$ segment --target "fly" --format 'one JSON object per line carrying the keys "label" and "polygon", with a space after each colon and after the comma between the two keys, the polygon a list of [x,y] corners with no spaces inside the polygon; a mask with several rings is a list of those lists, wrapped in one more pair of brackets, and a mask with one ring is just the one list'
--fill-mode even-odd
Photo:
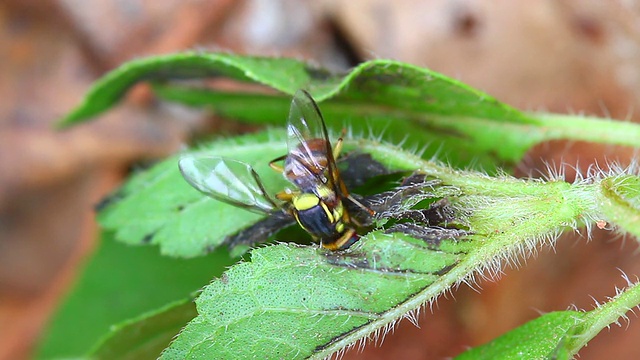
{"label": "fly", "polygon": [[[350,216],[344,202],[349,201],[373,216],[373,211],[360,203],[350,195],[336,165],[336,160],[342,148],[342,138],[332,147],[323,118],[316,103],[307,91],[299,90],[293,97],[287,123],[287,154],[270,162],[270,166],[281,174],[296,187],[279,192],[273,197],[268,194],[259,176],[250,165],[236,160],[212,156],[184,156],[179,163],[180,170],[187,182],[202,193],[222,201],[251,210],[271,214],[279,210],[291,217],[307,232],[326,249],[335,250],[347,248],[359,238],[355,230],[360,224]],[[283,166],[277,163],[284,160]]]}

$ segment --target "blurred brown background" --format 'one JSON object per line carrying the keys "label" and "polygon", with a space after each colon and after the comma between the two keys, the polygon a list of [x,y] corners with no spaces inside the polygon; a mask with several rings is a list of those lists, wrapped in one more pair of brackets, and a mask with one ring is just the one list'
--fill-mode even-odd
{"label": "blurred brown background", "polygon": [[[73,278],[76,265],[93,249],[96,231],[92,208],[101,196],[118,184],[130,163],[175,152],[193,131],[229,129],[228,125],[200,113],[156,103],[143,86],[134,89],[125,104],[92,123],[61,132],[51,130],[54,121],[77,104],[93,80],[124,61],[141,56],[197,48],[245,53],[303,57],[333,69],[346,69],[360,61],[373,58],[391,58],[425,66],[471,84],[520,109],[599,115],[636,122],[640,98],[640,5],[634,1],[546,0],[537,1],[441,0],[422,1],[344,0],[299,1],[291,0],[126,1],[104,0],[4,0],[0,5],[0,249],[0,359],[26,359],[44,323]],[[591,240],[570,236],[561,237],[555,250],[544,250],[519,270],[507,269],[499,283],[482,282],[480,294],[464,286],[453,295],[439,300],[433,311],[422,311],[419,329],[404,320],[381,347],[370,346],[362,353],[348,351],[345,359],[437,359],[452,356],[470,346],[481,344],[543,312],[566,309],[573,304],[582,309],[593,309],[592,297],[602,302],[624,283],[619,268],[633,278],[640,272],[635,239],[618,240],[603,230]],[[609,158],[627,162],[632,150],[581,143],[551,142],[533,149],[517,170],[520,175],[544,168],[543,161],[586,165]],[[581,352],[581,359],[640,359],[640,325],[632,314],[630,326],[603,332]]]}

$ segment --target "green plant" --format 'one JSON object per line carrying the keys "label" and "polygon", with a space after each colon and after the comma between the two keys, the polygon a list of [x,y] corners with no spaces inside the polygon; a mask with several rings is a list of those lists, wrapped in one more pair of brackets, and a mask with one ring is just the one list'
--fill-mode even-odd
{"label": "green plant", "polygon": [[[635,165],[606,172],[595,170],[571,184],[558,175],[542,180],[514,178],[497,171],[517,163],[531,146],[554,138],[639,146],[640,127],[634,124],[573,116],[520,112],[468,86],[428,70],[392,61],[380,60],[365,62],[346,75],[334,75],[296,60],[247,57],[224,54],[188,53],[134,60],[109,73],[95,84],[81,105],[61,122],[62,127],[74,125],[111,108],[136,81],[152,81],[155,94],[168,101],[209,108],[220,116],[258,124],[284,125],[291,95],[300,87],[309,90],[319,103],[328,125],[335,132],[346,126],[350,131],[344,149],[367,153],[391,171],[419,171],[438,182],[427,190],[432,202],[445,198],[458,221],[469,232],[461,238],[441,238],[432,243],[401,232],[386,233],[383,222],[346,251],[334,252],[288,242],[252,249],[245,260],[224,271],[224,267],[238,261],[220,246],[225,238],[259,221],[262,216],[204,197],[182,180],[177,166],[178,154],[132,176],[98,215],[104,234],[101,247],[87,267],[80,282],[54,320],[40,351],[40,357],[147,358],[180,359],[187,358],[324,358],[364,338],[379,335],[403,317],[412,318],[419,309],[462,282],[473,282],[478,275],[492,277],[506,264],[554,242],[561,232],[606,223],[624,233],[639,236],[640,180]],[[574,356],[593,336],[640,303],[640,288],[631,282],[608,302],[592,311],[564,311],[549,313],[487,344],[459,355],[463,358],[564,358]],[[278,128],[227,139],[218,139],[189,151],[230,157],[254,165],[266,183],[276,184],[283,179],[267,168],[268,161],[286,152],[285,132]],[[196,87],[172,80],[216,76],[261,84],[279,91],[273,94],[225,92]],[[105,305],[113,310],[96,319],[94,309]],[[70,344],[69,334],[83,327],[83,336]],[[448,160],[447,166],[430,159],[437,153]],[[158,248],[124,246],[152,244]]]}

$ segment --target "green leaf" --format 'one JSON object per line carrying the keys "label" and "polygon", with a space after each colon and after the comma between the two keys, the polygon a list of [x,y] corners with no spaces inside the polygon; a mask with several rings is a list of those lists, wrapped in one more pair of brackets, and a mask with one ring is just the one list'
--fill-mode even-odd
{"label": "green leaf", "polygon": [[463,360],[471,359],[476,360],[492,359],[510,360],[529,359],[533,360],[556,359],[568,359],[568,356],[557,356],[566,352],[563,346],[572,335],[576,324],[581,322],[585,314],[577,311],[560,311],[546,314],[515,329],[484,345],[469,350],[454,359]]}
{"label": "green leaf", "polygon": [[144,313],[154,311],[170,303],[187,298],[193,293],[209,282],[212,277],[221,274],[225,267],[233,262],[226,253],[218,252],[202,258],[191,260],[172,259],[160,256],[155,249],[129,246],[114,241],[105,234],[96,252],[88,262],[78,282],[49,325],[39,349],[37,358],[77,357],[87,353],[99,339],[103,337],[112,326],[139,317]]}
{"label": "green leaf", "polygon": [[620,319],[628,321],[627,313],[631,312],[640,305],[640,286],[638,282],[632,284],[624,274],[624,277],[628,285],[623,289],[616,289],[616,295],[603,304],[599,304],[596,309],[587,312],[582,322],[576,325],[574,332],[574,336],[568,339],[564,345],[570,355],[574,355],[601,331],[613,324],[621,326]]}
{"label": "green leaf", "polygon": [[455,360],[474,359],[570,359],[595,336],[602,330],[612,324],[619,324],[619,318],[626,318],[625,314],[640,303],[640,286],[630,283],[628,288],[623,291],[618,291],[617,295],[595,309],[587,312],[571,311],[554,312],[546,314],[519,327],[497,338],[486,344],[469,350],[458,356]]}
{"label": "green leaf", "polygon": [[[204,289],[197,301],[199,316],[189,324],[161,358],[169,359],[241,358],[282,359],[305,358],[312,355],[321,358],[352,342],[354,336],[362,336],[371,331],[373,323],[383,323],[397,319],[412,307],[413,297],[431,298],[446,286],[449,270],[464,257],[463,250],[453,242],[444,250],[430,250],[428,244],[397,234],[393,236],[376,232],[371,234],[343,253],[327,252],[314,248],[283,244],[253,250],[251,254],[252,261],[234,266],[220,278]],[[376,257],[382,262],[372,262]]]}
{"label": "green leaf", "polygon": [[111,328],[109,335],[89,354],[88,358],[95,360],[103,359],[108,360],[112,359],[127,360],[157,359],[162,352],[185,325],[197,315],[195,304],[191,299],[179,302],[145,315],[140,318],[125,322]]}
{"label": "green leaf", "polygon": [[[363,63],[345,76],[331,74],[324,70],[315,69],[303,62],[287,59],[248,57],[211,53],[185,53],[145,58],[132,61],[111,72],[95,84],[81,105],[66,117],[60,125],[67,126],[96,115],[110,107],[138,80],[162,80],[224,76],[243,81],[253,81],[292,95],[298,88],[308,88],[319,101],[339,95],[334,106],[325,110],[329,124],[342,127],[347,119],[356,131],[371,131],[393,141],[407,140],[412,146],[421,147],[434,142],[430,155],[443,148],[449,162],[456,164],[468,164],[471,160],[488,169],[495,168],[496,161],[514,163],[535,141],[528,128],[536,124],[534,120],[484,94],[461,83],[429,70],[393,61],[379,60]],[[233,103],[223,96],[204,96],[217,100],[215,109],[222,104],[220,113],[228,112],[231,106],[240,112],[237,117],[243,119],[256,115],[262,119],[271,114],[279,116],[270,118],[270,123],[283,123],[288,109],[288,97],[281,101],[253,95],[247,98],[237,98]],[[527,132],[518,134],[510,130],[505,132],[500,124],[526,126]],[[276,101],[284,104],[280,111],[273,112]],[[496,147],[497,142],[504,146]]]}
{"label": "green leaf", "polygon": [[223,76],[242,81],[249,81],[265,85],[289,95],[231,94],[183,87],[157,86],[156,90],[166,99],[199,106],[206,105],[219,114],[253,122],[283,124],[288,110],[288,96],[300,88],[307,88],[318,101],[323,101],[321,108],[329,125],[338,129],[346,124],[357,132],[369,131],[392,142],[405,140],[409,146],[422,147],[433,143],[427,156],[437,152],[453,165],[466,166],[472,163],[490,172],[497,166],[510,166],[520,161],[527,150],[537,143],[554,139],[583,140],[635,146],[639,145],[640,127],[636,124],[548,114],[524,114],[471,87],[430,70],[390,60],[375,60],[362,63],[346,75],[331,74],[325,70],[316,69],[301,61],[283,58],[264,58],[214,53],[190,52],[134,60],[109,73],[94,85],[81,105],[62,120],[61,125],[68,126],[96,115],[114,105],[136,81],[164,81],[175,79]]}
{"label": "green leaf", "polygon": [[277,58],[250,57],[219,53],[187,52],[185,53],[156,56],[133,60],[124,64],[107,74],[94,84],[85,97],[82,103],[63,119],[59,125],[64,126],[69,126],[100,114],[113,106],[119,101],[129,88],[138,82],[150,80],[185,79],[220,77],[226,77],[242,81],[248,81],[259,82],[271,87],[293,94],[303,84],[308,84],[322,78],[322,83],[326,85],[331,78],[324,70],[311,68],[307,64],[293,59]]}

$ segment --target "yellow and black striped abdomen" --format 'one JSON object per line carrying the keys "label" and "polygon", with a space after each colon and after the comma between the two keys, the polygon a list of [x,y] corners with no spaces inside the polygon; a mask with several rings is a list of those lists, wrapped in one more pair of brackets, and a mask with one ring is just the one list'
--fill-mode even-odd
{"label": "yellow and black striped abdomen", "polygon": [[317,196],[310,193],[303,193],[293,198],[294,214],[296,219],[300,226],[316,238],[322,239],[330,242],[330,241],[340,237],[344,231],[344,225],[342,221],[342,204],[332,209]]}

